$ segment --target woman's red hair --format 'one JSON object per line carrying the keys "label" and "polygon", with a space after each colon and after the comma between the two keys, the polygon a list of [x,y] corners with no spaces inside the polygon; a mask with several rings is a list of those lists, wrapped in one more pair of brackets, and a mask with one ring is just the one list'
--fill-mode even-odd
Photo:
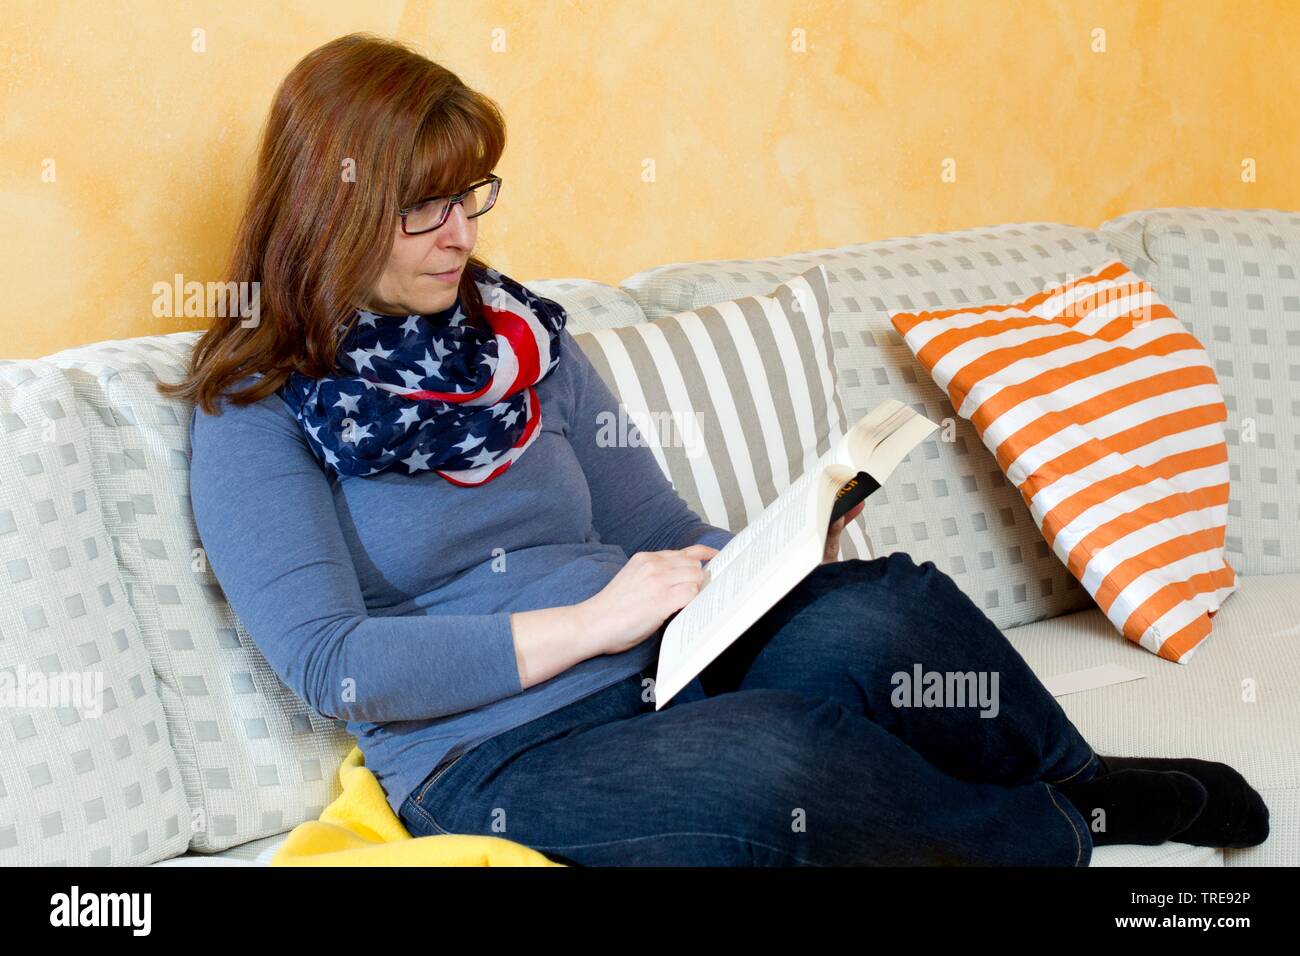
{"label": "woman's red hair", "polygon": [[[263,377],[227,398],[234,405],[250,404],[274,393],[294,369],[314,379],[335,373],[338,348],[384,266],[394,241],[399,209],[423,197],[455,193],[492,173],[505,148],[505,122],[495,101],[465,86],[456,75],[398,42],[359,33],[340,37],[307,54],[287,75],[275,95],[262,135],[254,181],[237,233],[225,281],[259,283],[260,321],[245,329],[243,315],[215,318],[194,346],[185,380],[156,386],[166,396],[186,399],[212,415],[225,388],[257,371]],[[482,323],[482,302],[472,276],[487,263],[471,255],[458,287],[469,321]]]}

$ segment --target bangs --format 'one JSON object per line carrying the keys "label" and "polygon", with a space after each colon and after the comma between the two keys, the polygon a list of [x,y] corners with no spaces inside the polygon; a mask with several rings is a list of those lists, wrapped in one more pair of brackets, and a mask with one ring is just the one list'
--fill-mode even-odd
{"label": "bangs", "polygon": [[426,197],[454,194],[491,174],[502,151],[492,146],[495,140],[491,127],[483,128],[474,122],[475,117],[460,112],[431,114],[419,130],[409,160],[401,178],[399,204],[404,207]]}

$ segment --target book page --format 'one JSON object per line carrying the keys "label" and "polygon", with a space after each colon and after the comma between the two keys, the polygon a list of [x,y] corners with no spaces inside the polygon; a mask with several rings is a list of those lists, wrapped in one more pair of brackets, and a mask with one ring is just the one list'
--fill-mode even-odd
{"label": "book page", "polygon": [[913,447],[939,426],[902,403],[887,399],[838,440],[707,563],[708,579],[698,594],[672,617],[663,632],[655,681],[656,710],[662,707],[755,621],[802,580],[821,561],[827,524],[837,494],[863,471],[881,485]]}
{"label": "book page", "polygon": [[757,518],[738,533],[707,565],[708,579],[701,591],[675,615],[664,635],[665,647],[671,634],[675,643],[673,651],[687,655],[748,584],[756,580],[807,527],[815,481],[820,472],[810,471],[788,486]]}
{"label": "book page", "polygon": [[882,485],[911,450],[940,426],[901,402],[890,399],[882,403],[861,419],[836,447],[836,462],[847,465],[858,471],[866,471]]}
{"label": "book page", "polygon": [[[821,543],[810,532],[812,517],[817,507],[817,478],[826,475],[810,471],[784,490],[754,521],[743,529],[708,564],[709,577],[701,591],[670,620],[662,636],[656,673],[656,710],[661,707],[727,646],[814,567]],[[745,613],[746,606],[755,604],[755,597],[763,601],[753,613]]]}
{"label": "book page", "polygon": [[910,408],[893,399],[887,399],[861,418],[834,447],[834,461],[861,470],[871,452],[885,436],[892,432],[899,422],[905,420],[907,414],[915,414]]}
{"label": "book page", "polygon": [[912,450],[932,432],[938,428],[938,424],[915,412],[906,406],[902,406],[898,415],[892,415],[882,428],[888,428],[868,455],[865,464],[862,468],[882,485]]}
{"label": "book page", "polygon": [[709,562],[707,566],[711,580],[720,575],[731,562],[748,547],[750,541],[762,533],[762,529],[776,519],[768,514],[773,508],[784,508],[788,499],[806,495],[816,476],[828,462],[828,455],[834,451],[834,446],[827,455],[823,455],[814,468],[807,470],[796,479],[769,504],[760,515],[738,532]]}

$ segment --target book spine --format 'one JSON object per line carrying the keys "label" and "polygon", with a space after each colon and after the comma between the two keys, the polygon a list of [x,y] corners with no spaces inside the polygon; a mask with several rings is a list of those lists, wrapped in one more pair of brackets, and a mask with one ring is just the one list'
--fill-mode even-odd
{"label": "book spine", "polygon": [[879,483],[867,473],[860,470],[854,478],[845,483],[837,493],[828,524],[832,524],[848,511],[881,487]]}

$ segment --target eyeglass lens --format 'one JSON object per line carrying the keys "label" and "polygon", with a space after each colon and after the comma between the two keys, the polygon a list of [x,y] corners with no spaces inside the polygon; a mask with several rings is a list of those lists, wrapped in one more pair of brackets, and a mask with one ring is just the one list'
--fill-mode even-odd
{"label": "eyeglass lens", "polygon": [[[408,234],[426,231],[436,228],[442,224],[448,214],[449,200],[445,198],[438,198],[426,202],[409,210],[405,219],[405,227]],[[476,187],[463,199],[463,210],[467,218],[472,218],[485,212],[491,207],[494,201],[493,193],[495,182],[487,182]]]}

